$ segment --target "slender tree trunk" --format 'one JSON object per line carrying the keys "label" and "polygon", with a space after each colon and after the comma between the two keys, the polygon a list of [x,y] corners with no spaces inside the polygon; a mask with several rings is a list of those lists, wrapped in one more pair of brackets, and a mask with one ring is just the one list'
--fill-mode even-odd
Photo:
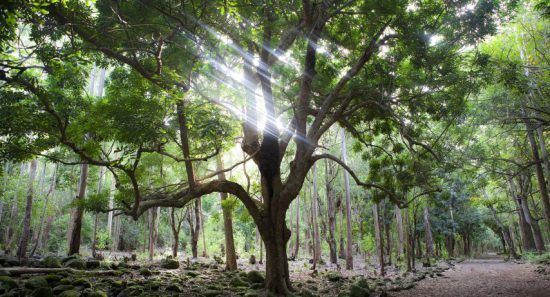
{"label": "slender tree trunk", "polygon": [[[233,233],[232,209],[232,205],[228,205],[226,202],[228,197],[227,193],[220,193],[220,197],[221,201],[223,218],[224,231],[226,255],[226,269],[232,271],[237,270],[236,252],[235,247]],[[220,173],[218,175],[218,179],[222,181],[226,181],[225,173],[221,172],[223,168],[223,163],[222,158],[219,153],[216,159],[217,163],[217,169]]]}
{"label": "slender tree trunk", "polygon": [[36,239],[33,249],[31,251],[30,256],[32,257],[40,244],[42,242],[41,239],[42,231],[46,218],[46,214],[48,206],[49,198],[54,195],[56,188],[57,176],[58,164],[56,163],[53,171],[50,186],[48,191],[46,194],[43,208],[40,221],[37,232]]}
{"label": "slender tree trunk", "polygon": [[53,215],[49,215],[46,220],[46,223],[45,223],[43,235],[39,245],[39,249],[43,251],[48,251],[48,247],[47,242],[48,244],[50,230],[54,220],[54,216]]}
{"label": "slender tree trunk", "polygon": [[373,212],[373,217],[375,233],[375,237],[377,249],[378,258],[380,266],[380,275],[384,276],[385,274],[384,250],[384,245],[380,225],[379,212],[378,207],[379,207],[378,203],[377,203],[372,206]]}
{"label": "slender tree trunk", "polygon": [[521,202],[521,198],[519,198],[516,189],[515,184],[513,180],[509,179],[508,182],[510,195],[516,206],[519,219],[519,223],[521,236],[522,240],[523,248],[526,251],[531,251],[536,250],[536,246],[532,231],[531,226],[528,222],[527,218],[525,217],[525,213],[524,208]]}
{"label": "slender tree trunk", "polygon": [[534,236],[535,246],[537,250],[537,251],[541,253],[545,251],[544,241],[542,235],[538,222],[533,219],[530,212],[527,201],[525,197],[518,196],[518,201],[520,204],[522,208],[524,215],[526,223],[530,226]]}
{"label": "slender tree trunk", "polygon": [[152,261],[154,257],[154,254],[158,231],[158,217],[157,215],[158,207],[154,207],[149,210],[149,227],[148,225],[149,232],[149,236],[148,240],[149,244],[148,250],[149,254],[149,260]]}
{"label": "slender tree trunk", "polygon": [[10,222],[6,230],[5,241],[4,239],[5,247],[4,245],[5,254],[9,254],[11,249],[13,240],[15,236],[15,226],[19,224],[18,220],[19,206],[18,195],[20,184],[22,180],[25,173],[26,164],[21,162],[20,167],[20,172],[19,177],[17,181],[12,203],[11,207],[10,218]]}
{"label": "slender tree trunk", "polygon": [[[96,212],[94,215],[94,224],[93,228],[92,245],[92,257],[95,258],[97,257],[96,251],[97,241],[97,228],[99,220],[99,214]],[[97,189],[97,194],[101,194],[101,193],[103,189],[103,180],[105,171],[105,167],[101,166],[99,169],[99,175]]]}
{"label": "slender tree trunk", "polygon": [[313,236],[314,247],[313,252],[313,269],[315,269],[317,264],[321,258],[321,243],[320,239],[318,223],[317,218],[318,218],[318,214],[317,179],[317,167],[315,162],[313,165],[313,186],[312,199],[312,203],[311,208],[312,206]]}
{"label": "slender tree trunk", "polygon": [[412,265],[413,251],[411,241],[409,222],[409,217],[408,208],[404,208],[402,211],[403,225],[405,232],[403,233],[404,237],[403,236],[403,241],[405,245],[406,266],[407,272],[411,272],[413,267]]}
{"label": "slender tree trunk", "polygon": [[30,166],[29,179],[27,194],[26,205],[24,217],[22,227],[21,240],[20,238],[19,246],[17,251],[17,255],[19,259],[26,259],[27,248],[28,242],[30,235],[31,230],[30,229],[31,224],[32,208],[33,201],[34,181],[35,180],[37,163],[36,159],[33,159]]}
{"label": "slender tree trunk", "polygon": [[[114,200],[115,188],[115,184],[116,182],[114,176],[111,177],[111,182],[109,194],[109,200],[108,204],[109,209],[113,209],[114,205]],[[109,211],[108,213],[107,226],[107,230],[110,237],[112,237],[113,216],[114,212],[115,211]]]}
{"label": "slender tree trunk", "polygon": [[387,218],[391,217],[386,213],[389,211],[384,202],[384,209],[382,219],[383,224],[384,228],[385,237],[385,244],[384,242],[387,258],[387,265],[390,266],[392,265],[391,248],[391,238],[390,234],[391,230],[391,221]]}
{"label": "slender tree trunk", "polygon": [[207,257],[208,256],[207,253],[206,245],[205,232],[204,224],[205,220],[204,215],[202,209],[202,199],[201,202],[200,207],[201,221],[200,219],[201,225],[201,229],[203,250],[202,255],[203,257]]}
{"label": "slender tree trunk", "polygon": [[296,199],[295,205],[296,211],[296,216],[295,235],[295,241],[294,252],[292,256],[293,259],[297,259],[299,251],[300,243],[300,196],[298,195]]}
{"label": "slender tree trunk", "polygon": [[[542,126],[540,126],[535,130],[537,130],[537,134],[541,151],[541,159],[542,159],[545,171],[546,185],[547,189],[550,189],[550,162],[547,149],[546,148],[546,144],[544,136],[544,134]],[[547,223],[550,224],[550,222]]]}
{"label": "slender tree trunk", "polygon": [[426,259],[428,266],[430,262],[430,260],[434,255],[434,247],[433,238],[432,234],[430,221],[429,210],[427,206],[425,206],[424,209],[424,229],[425,233],[426,255]]}
{"label": "slender tree trunk", "polygon": [[336,230],[336,213],[335,200],[334,193],[332,189],[332,179],[334,174],[333,171],[333,167],[329,166],[328,161],[325,164],[325,181],[327,200],[328,229],[328,241],[330,253],[330,262],[333,264],[337,264],[337,252],[335,236]]}
{"label": "slender tree trunk", "polygon": [[[79,205],[72,210],[71,221],[70,226],[68,255],[78,254],[80,249],[81,233],[83,213],[83,208]],[[82,164],[81,167],[80,182],[79,180],[78,194],[76,198],[78,200],[83,200],[86,194],[86,189],[88,177],[88,164]]]}
{"label": "slender tree trunk", "polygon": [[197,257],[198,259],[198,246],[200,227],[200,203],[199,199],[196,199],[194,205],[194,213],[193,217],[195,221],[192,228],[193,228],[192,235],[191,241],[192,257],[196,259]]}
{"label": "slender tree trunk", "polygon": [[338,206],[339,211],[338,211],[340,219],[339,228],[339,235],[340,233],[339,240],[339,253],[338,257],[341,259],[345,259],[345,254],[344,233],[344,209],[341,197],[340,196]]}
{"label": "slender tree trunk", "polygon": [[[346,199],[345,202],[346,206],[346,219],[347,235],[346,258],[346,270],[353,270],[353,259],[352,248],[353,244],[352,239],[351,209],[350,185],[349,184],[349,176],[348,172],[344,170],[345,195]],[[347,164],[347,155],[345,135],[345,131],[342,127],[341,132],[341,141],[342,159],[345,164]]]}
{"label": "slender tree trunk", "polygon": [[397,261],[399,261],[403,259],[404,249],[404,245],[405,243],[404,238],[403,223],[402,212],[400,208],[396,205],[394,207],[395,212],[396,224],[396,226],[398,235],[397,246]]}
{"label": "slender tree trunk", "polygon": [[544,211],[544,215],[547,222],[547,231],[550,235],[550,198],[547,186],[544,175],[542,161],[539,154],[536,142],[533,131],[534,129],[531,123],[526,123],[527,129],[527,134],[531,149],[532,153],[533,160],[535,163],[534,165],[540,193]]}

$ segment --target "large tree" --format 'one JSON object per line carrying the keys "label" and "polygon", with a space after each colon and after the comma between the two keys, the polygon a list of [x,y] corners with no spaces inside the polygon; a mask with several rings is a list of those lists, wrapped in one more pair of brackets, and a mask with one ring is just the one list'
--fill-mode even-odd
{"label": "large tree", "polygon": [[[403,196],[379,183],[366,181],[341,159],[322,150],[319,144],[324,134],[339,123],[364,145],[369,146],[373,136],[397,133],[408,148],[422,155],[432,149],[422,141],[421,130],[430,122],[456,116],[466,95],[473,89],[477,56],[462,54],[464,47],[475,44],[494,30],[495,1],[431,1],[424,3],[401,1],[286,1],[268,0],[246,1],[142,1],[136,2],[98,1],[88,6],[76,0],[42,5],[7,5],[0,13],[29,26],[22,26],[9,22],[2,39],[0,78],[3,82],[1,111],[15,112],[1,119],[1,152],[4,157],[14,158],[29,155],[44,155],[49,159],[68,164],[82,163],[107,167],[115,176],[118,192],[116,208],[135,219],[152,207],[181,207],[206,194],[217,192],[234,195],[243,203],[255,222],[266,248],[266,287],[274,293],[286,295],[291,288],[286,250],[290,234],[285,222],[287,210],[300,191],[307,174],[316,161],[328,158],[341,165],[359,185],[374,191],[400,205],[404,203]],[[219,172],[198,176],[196,167],[220,151],[222,141],[232,138],[236,120],[242,124],[242,149],[248,156],[241,162],[252,161],[261,175],[261,200],[252,195],[238,182],[216,178]],[[169,186],[148,182],[140,161],[155,154],[165,155],[185,168],[181,181]],[[84,92],[85,78],[93,63],[113,67],[105,99],[93,100]],[[74,153],[54,154],[48,149],[59,145]]]}

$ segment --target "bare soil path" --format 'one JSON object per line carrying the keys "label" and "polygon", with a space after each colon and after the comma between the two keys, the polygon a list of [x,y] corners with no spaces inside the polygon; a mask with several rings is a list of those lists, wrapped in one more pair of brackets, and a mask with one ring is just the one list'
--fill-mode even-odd
{"label": "bare soil path", "polygon": [[389,296],[402,297],[441,296],[445,297],[452,296],[463,296],[467,297],[484,296],[499,296],[503,297],[514,296],[521,296],[550,297],[550,275],[543,275],[534,271],[536,267],[529,264],[517,264],[513,262],[506,262],[499,258],[489,258],[468,260],[457,264],[455,267],[444,272],[442,277],[428,278],[419,282],[414,288],[405,291],[389,293]]}

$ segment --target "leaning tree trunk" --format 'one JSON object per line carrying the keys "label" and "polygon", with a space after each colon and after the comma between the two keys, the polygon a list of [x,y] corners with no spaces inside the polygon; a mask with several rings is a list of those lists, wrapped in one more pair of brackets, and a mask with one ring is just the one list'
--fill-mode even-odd
{"label": "leaning tree trunk", "polygon": [[[72,211],[70,227],[69,238],[69,246],[68,253],[69,255],[78,254],[80,249],[81,234],[83,214],[83,208],[81,205],[77,205]],[[76,196],[76,201],[83,200],[85,196],[88,177],[88,164],[81,164],[81,171],[77,198]]]}
{"label": "leaning tree trunk", "polygon": [[515,204],[516,205],[522,242],[523,250],[526,251],[532,251],[536,250],[535,240],[530,226],[525,217],[525,213],[520,199],[518,199],[516,190],[515,185],[513,180],[509,179],[508,182],[510,195]]}
{"label": "leaning tree trunk", "polygon": [[[231,205],[227,205],[227,200],[228,196],[227,193],[220,193],[221,204],[222,208],[224,231],[226,255],[226,269],[232,271],[237,269],[236,253],[233,234],[232,207]],[[222,157],[219,153],[216,159],[217,169],[219,173],[217,178],[222,181],[226,180],[225,174],[223,171],[222,173],[223,165]]]}
{"label": "leaning tree trunk", "polygon": [[34,158],[31,162],[29,176],[29,180],[27,192],[26,207],[23,221],[21,238],[19,244],[17,255],[19,259],[25,259],[26,255],[28,242],[30,235],[30,229],[32,212],[33,196],[34,185],[34,181],[36,174],[37,161]]}
{"label": "leaning tree trunk", "polygon": [[[346,195],[345,205],[346,209],[347,244],[346,249],[346,270],[353,270],[353,265],[352,244],[353,246],[352,237],[351,210],[351,203],[349,179],[349,175],[347,171],[344,170],[345,196]],[[342,161],[347,165],[347,155],[345,135],[345,131],[342,127],[341,134],[341,139]]]}

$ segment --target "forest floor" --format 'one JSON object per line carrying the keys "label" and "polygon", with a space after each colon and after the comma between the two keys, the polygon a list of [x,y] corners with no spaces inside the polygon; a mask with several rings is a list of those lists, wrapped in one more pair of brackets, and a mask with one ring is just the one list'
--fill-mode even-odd
{"label": "forest floor", "polygon": [[[133,261],[129,259],[99,261],[91,259],[70,257],[64,258],[48,257],[40,260],[35,259],[29,263],[30,267],[21,267],[16,258],[0,255],[0,292],[0,296],[66,296],[94,297],[159,296],[268,296],[263,288],[265,266],[258,263],[252,265],[245,259],[239,259],[239,270],[234,272],[225,271],[221,259],[201,258],[194,261],[187,259],[153,261]],[[321,296],[359,297],[366,296],[458,296],[547,296],[550,291],[550,275],[535,272],[536,266],[503,261],[499,258],[468,260],[457,264],[441,261],[429,268],[418,267],[415,273],[400,272],[396,267],[386,266],[387,274],[383,277],[377,275],[375,266],[358,257],[354,261],[354,271],[346,271],[344,261],[339,259],[339,265],[319,264],[316,270],[311,270],[311,264],[306,259],[289,262],[291,277],[296,296],[306,297]],[[49,269],[40,272],[31,269]],[[550,271],[546,265],[542,272]],[[52,270],[44,267],[59,267]]]}
{"label": "forest floor", "polygon": [[500,257],[491,256],[478,259],[467,260],[457,264],[455,267],[444,272],[442,277],[434,278],[427,278],[419,282],[413,289],[397,292],[391,292],[388,296],[401,297],[406,297],[439,296],[443,297],[454,296],[499,296],[503,297],[512,296],[524,296],[543,297],[550,296],[550,275],[535,272],[536,267],[530,264],[519,264],[512,261],[505,261]]}

